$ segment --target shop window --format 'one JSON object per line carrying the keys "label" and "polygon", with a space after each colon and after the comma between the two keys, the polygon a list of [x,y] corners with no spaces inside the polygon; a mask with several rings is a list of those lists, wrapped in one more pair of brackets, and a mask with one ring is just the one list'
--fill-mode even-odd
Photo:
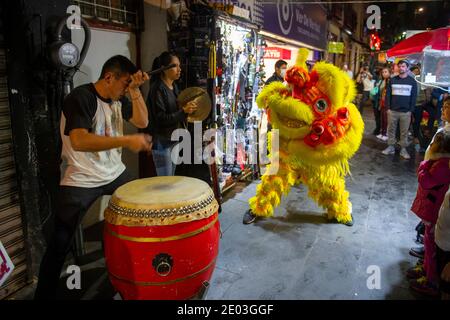
{"label": "shop window", "polygon": [[348,5],[345,10],[344,13],[344,23],[345,25],[352,33],[356,31],[357,25],[357,15],[355,11]]}
{"label": "shop window", "polygon": [[139,0],[72,0],[72,3],[79,6],[83,17],[104,23],[114,25],[120,25],[133,28],[137,28]]}
{"label": "shop window", "polygon": [[342,4],[334,3],[333,2],[331,9],[332,14],[335,18],[337,21],[342,23],[343,13],[344,9]]}

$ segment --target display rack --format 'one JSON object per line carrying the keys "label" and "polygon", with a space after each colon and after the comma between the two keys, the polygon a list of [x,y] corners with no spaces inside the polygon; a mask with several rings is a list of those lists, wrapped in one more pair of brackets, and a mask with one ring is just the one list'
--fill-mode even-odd
{"label": "display rack", "polygon": [[[176,51],[180,57],[183,73],[179,86],[181,88],[196,86],[206,88],[213,103],[213,109],[208,119],[204,123],[204,129],[217,128],[216,140],[227,136],[227,130],[241,130],[245,132],[251,128],[258,129],[258,121],[260,117],[260,112],[255,103],[256,96],[263,84],[261,77],[264,68],[262,41],[257,26],[245,20],[214,9],[208,6],[196,4],[189,6],[189,18],[184,17],[184,22],[174,21],[170,24],[169,41],[169,49]],[[251,149],[257,147],[257,140],[232,134],[237,145],[232,163],[227,162],[225,155],[216,154],[217,166],[217,175],[221,193],[230,190],[238,181],[259,175],[259,165],[249,163]],[[225,141],[224,146],[229,149]]]}

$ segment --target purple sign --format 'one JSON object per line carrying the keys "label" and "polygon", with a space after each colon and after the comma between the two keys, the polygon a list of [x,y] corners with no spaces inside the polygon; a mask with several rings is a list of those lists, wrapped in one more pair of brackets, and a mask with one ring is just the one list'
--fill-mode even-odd
{"label": "purple sign", "polygon": [[277,0],[276,4],[260,2],[263,6],[263,29],[269,32],[291,39],[296,40],[315,47],[326,50],[326,12],[319,4],[297,4],[287,0]]}
{"label": "purple sign", "polygon": [[327,22],[325,9],[320,4],[301,4],[291,0],[215,0],[214,2],[226,4],[232,4],[250,11],[250,20],[259,25],[266,31],[294,40],[299,41],[311,46],[321,49],[326,50],[327,38],[326,33]]}

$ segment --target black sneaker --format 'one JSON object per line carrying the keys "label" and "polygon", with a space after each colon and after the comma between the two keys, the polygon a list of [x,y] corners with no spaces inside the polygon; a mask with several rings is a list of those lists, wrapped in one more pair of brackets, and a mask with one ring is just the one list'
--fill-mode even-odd
{"label": "black sneaker", "polygon": [[251,209],[250,209],[246,211],[243,217],[243,224],[250,224],[256,221],[257,217],[257,216],[252,213]]}
{"label": "black sneaker", "polygon": [[421,247],[414,247],[410,249],[409,254],[420,259],[424,259],[424,248],[423,246]]}
{"label": "black sneaker", "polygon": [[417,240],[417,242],[423,245],[424,244],[423,235],[420,235]]}
{"label": "black sneaker", "polygon": [[[352,216],[352,220],[345,223],[338,222],[336,218],[329,219],[329,222],[332,223],[340,223],[350,227],[354,225],[354,219],[352,215],[351,218]],[[326,214],[325,215],[326,217]]]}
{"label": "black sneaker", "polygon": [[353,226],[354,222],[353,216],[352,215],[352,220],[345,223],[344,225],[349,226],[349,227]]}

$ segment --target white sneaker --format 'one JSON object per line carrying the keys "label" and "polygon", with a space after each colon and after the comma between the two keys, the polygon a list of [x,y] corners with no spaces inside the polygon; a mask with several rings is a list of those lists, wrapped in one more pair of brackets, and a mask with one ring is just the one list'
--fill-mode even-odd
{"label": "white sneaker", "polygon": [[379,139],[380,139],[381,141],[383,136],[380,134],[375,137]]}
{"label": "white sneaker", "polygon": [[391,145],[392,146],[389,146],[385,149],[382,151],[382,154],[387,155],[395,154],[395,147]]}
{"label": "white sneaker", "polygon": [[400,156],[405,159],[408,160],[411,158],[409,154],[405,148],[402,148],[400,152]]}
{"label": "white sneaker", "polygon": [[384,141],[388,141],[388,136],[382,136],[381,140],[382,139]]}

